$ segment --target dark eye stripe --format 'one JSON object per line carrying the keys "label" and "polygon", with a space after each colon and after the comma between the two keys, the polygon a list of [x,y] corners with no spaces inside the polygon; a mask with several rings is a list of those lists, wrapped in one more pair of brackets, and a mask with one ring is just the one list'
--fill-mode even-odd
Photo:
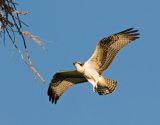
{"label": "dark eye stripe", "polygon": [[79,63],[81,67],[82,65],[83,67],[83,64]]}

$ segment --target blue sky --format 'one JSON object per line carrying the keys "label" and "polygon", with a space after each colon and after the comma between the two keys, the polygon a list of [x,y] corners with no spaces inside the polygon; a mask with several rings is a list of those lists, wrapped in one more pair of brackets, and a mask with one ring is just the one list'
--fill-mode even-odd
{"label": "blue sky", "polygon": [[[48,51],[44,51],[40,48],[30,41],[27,40],[34,65],[38,68],[39,72],[46,78],[46,84],[42,84],[39,80],[35,81],[30,71],[27,67],[21,60],[16,50],[11,47],[9,41],[4,48],[3,44],[0,45],[0,56],[1,60],[0,65],[0,72],[1,76],[0,81],[1,85],[0,90],[0,125],[26,125],[30,124],[47,125],[55,124],[62,125],[74,125],[90,124],[95,125],[99,124],[120,125],[143,125],[160,124],[159,115],[160,117],[160,98],[159,100],[160,92],[160,79],[159,81],[160,67],[159,48],[160,44],[159,40],[160,16],[159,14],[160,10],[160,0],[140,0],[136,0],[132,1],[128,0],[123,0],[119,1],[115,0],[63,0],[48,0],[36,1],[29,0],[25,1],[18,1],[20,4],[19,9],[33,12],[23,18],[30,27],[23,30],[30,31],[41,39],[46,41],[45,45]],[[89,58],[95,47],[97,42],[102,38],[109,35],[131,27],[133,27],[140,30],[140,38],[133,43],[121,50],[112,64],[109,68],[103,75],[111,79],[114,79],[118,81],[118,85],[116,90],[113,94],[106,96],[100,96],[97,94],[92,92],[92,88],[90,84],[84,84],[73,87],[66,92],[60,99],[56,105],[52,105],[48,100],[47,93],[48,85],[53,75],[57,71],[67,69],[74,69],[72,63],[77,60],[83,62]]]}

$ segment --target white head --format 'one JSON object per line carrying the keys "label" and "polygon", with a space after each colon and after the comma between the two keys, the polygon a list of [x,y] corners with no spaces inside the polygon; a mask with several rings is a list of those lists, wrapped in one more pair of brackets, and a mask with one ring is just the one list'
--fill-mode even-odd
{"label": "white head", "polygon": [[80,71],[82,74],[84,70],[83,65],[81,62],[77,61],[78,62],[74,62],[73,64],[79,73]]}

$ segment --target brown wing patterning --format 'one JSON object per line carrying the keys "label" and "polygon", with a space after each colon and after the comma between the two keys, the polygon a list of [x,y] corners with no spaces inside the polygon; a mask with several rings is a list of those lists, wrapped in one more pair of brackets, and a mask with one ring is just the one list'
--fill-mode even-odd
{"label": "brown wing patterning", "polygon": [[[102,41],[103,42],[102,48],[104,48],[101,65],[100,66],[100,72],[102,72],[106,69],[107,69],[109,65],[110,65],[114,58],[121,48],[122,48],[131,42],[137,39],[139,34],[138,32],[137,34],[138,30],[135,30],[132,28],[129,29],[125,30],[116,34],[110,36],[106,39],[107,43],[107,44],[110,43],[109,45],[106,46],[108,47],[103,47],[106,44],[104,43],[106,42]],[[101,45],[101,42],[100,43]]]}
{"label": "brown wing patterning", "polygon": [[107,69],[109,65],[110,65],[114,58],[121,48],[122,48],[132,41],[136,40],[138,37],[139,39],[138,34],[139,36],[138,30],[134,30],[133,28],[130,28],[126,30],[120,32],[104,38],[98,43],[94,52],[88,61],[90,63],[94,65],[95,69],[97,69],[100,74],[106,69]]}
{"label": "brown wing patterning", "polygon": [[48,93],[49,99],[51,102],[56,104],[57,102],[57,101],[62,94],[69,88],[74,85],[78,83],[86,82],[86,79],[83,77],[79,75],[74,75],[76,74],[72,75],[71,73],[70,77],[68,72],[67,76],[65,73],[56,73],[53,77],[53,79],[52,79],[48,89]]}

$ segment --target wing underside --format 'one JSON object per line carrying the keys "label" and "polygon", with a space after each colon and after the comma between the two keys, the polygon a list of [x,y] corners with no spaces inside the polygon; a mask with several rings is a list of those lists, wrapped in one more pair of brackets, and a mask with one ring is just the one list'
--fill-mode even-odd
{"label": "wing underside", "polygon": [[97,45],[95,50],[92,55],[86,63],[89,65],[92,65],[100,74],[105,70],[108,68],[108,67],[112,62],[116,55],[119,51],[119,50],[125,46],[140,37],[137,36],[139,35],[138,30],[135,30],[132,28],[125,30],[116,34],[114,34],[108,37],[103,38]]}
{"label": "wing underside", "polygon": [[76,71],[62,71],[64,72],[59,72],[54,75],[52,80],[51,81],[51,82],[48,89],[48,93],[49,99],[51,102],[56,104],[57,102],[57,101],[62,94],[68,89],[72,86],[77,84],[80,83],[87,82],[87,80],[80,74]]}

